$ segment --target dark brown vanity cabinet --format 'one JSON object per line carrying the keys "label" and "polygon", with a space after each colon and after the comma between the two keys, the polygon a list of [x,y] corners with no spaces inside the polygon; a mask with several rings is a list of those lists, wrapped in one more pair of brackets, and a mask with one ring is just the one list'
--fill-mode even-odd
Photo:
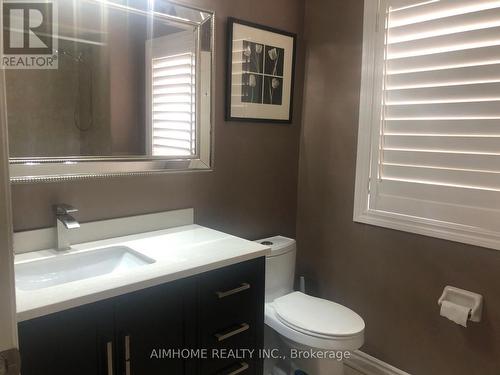
{"label": "dark brown vanity cabinet", "polygon": [[67,310],[63,312],[49,315],[23,322],[18,325],[20,350],[22,358],[21,371],[22,375],[68,375],[107,374],[107,357],[113,358],[113,337],[114,333],[113,320],[113,307],[111,302],[105,301]]}
{"label": "dark brown vanity cabinet", "polygon": [[162,358],[162,351],[171,349],[179,351],[186,348],[191,348],[194,342],[196,332],[194,322],[196,311],[196,302],[193,296],[195,292],[196,280],[192,278],[188,278],[135,292],[116,298],[114,305],[114,320],[116,351],[116,374],[134,375],[175,374],[194,374],[193,370],[188,368],[189,362],[179,357],[175,358]]}
{"label": "dark brown vanity cabinet", "polygon": [[187,278],[148,288],[110,299],[78,307],[19,323],[19,334],[23,375],[87,375],[91,374],[106,375],[245,375],[262,374],[262,362],[258,357],[258,350],[263,346],[265,258],[258,258]]}
{"label": "dark brown vanity cabinet", "polygon": [[[213,353],[212,358],[199,363],[201,374],[263,374],[262,363],[258,358],[258,351],[263,345],[264,307],[264,285],[265,263],[263,258],[255,261],[245,262],[201,275],[198,280],[199,321],[198,338],[200,345]],[[227,352],[227,356],[216,356]]]}

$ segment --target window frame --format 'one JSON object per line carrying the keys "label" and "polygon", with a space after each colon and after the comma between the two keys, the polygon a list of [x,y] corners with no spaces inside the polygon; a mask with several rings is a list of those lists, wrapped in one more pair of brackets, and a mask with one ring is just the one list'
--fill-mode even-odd
{"label": "window frame", "polygon": [[373,147],[380,141],[381,123],[381,100],[384,70],[383,59],[383,48],[379,48],[385,37],[384,26],[385,19],[381,17],[382,11],[387,5],[385,0],[365,1],[364,6],[363,36],[359,117],[354,200],[353,221],[366,224],[433,237],[494,249],[500,251],[500,233],[474,228],[468,228],[463,225],[378,210],[370,208],[370,196],[376,188],[376,184],[370,184],[371,178],[377,178],[378,160],[378,147]]}

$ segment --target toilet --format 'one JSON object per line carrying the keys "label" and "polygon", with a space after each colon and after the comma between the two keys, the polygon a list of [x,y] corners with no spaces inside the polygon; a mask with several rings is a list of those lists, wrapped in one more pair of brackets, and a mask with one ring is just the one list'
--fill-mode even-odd
{"label": "toilet", "polygon": [[[364,341],[364,321],[358,314],[346,307],[331,301],[310,296],[301,292],[293,290],[295,272],[296,244],[295,240],[281,236],[276,236],[256,241],[272,248],[266,259],[265,302],[265,344],[267,353],[271,353],[273,349],[277,349],[287,358],[275,358],[283,356],[268,356],[265,360],[265,375],[292,375],[297,374],[318,375],[343,375],[343,359],[347,357],[349,353],[361,347]],[[321,355],[323,359],[317,358]]]}

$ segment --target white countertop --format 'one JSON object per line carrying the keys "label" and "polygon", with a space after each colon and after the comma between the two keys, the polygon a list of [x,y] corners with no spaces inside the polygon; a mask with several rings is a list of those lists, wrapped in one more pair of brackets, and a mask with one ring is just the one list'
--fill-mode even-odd
{"label": "white countertop", "polygon": [[[69,253],[83,252],[103,247],[116,246],[126,246],[156,261],[152,264],[146,265],[129,270],[125,273],[116,273],[80,280],[36,290],[20,290],[16,287],[17,316],[18,322],[124,294],[175,280],[266,255],[269,251],[268,247],[208,228],[193,224],[162,230],[73,245]],[[41,250],[15,256],[15,263],[57,256],[61,254],[54,250]]]}

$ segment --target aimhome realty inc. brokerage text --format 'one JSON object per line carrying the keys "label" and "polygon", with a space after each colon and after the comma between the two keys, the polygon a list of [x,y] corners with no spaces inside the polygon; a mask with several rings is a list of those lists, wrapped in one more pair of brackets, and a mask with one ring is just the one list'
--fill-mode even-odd
{"label": "aimhome realty inc. brokerage text", "polygon": [[341,361],[345,359],[349,359],[352,354],[348,351],[318,350],[311,349],[307,350],[291,349],[286,353],[282,353],[279,349],[225,349],[172,349],[159,348],[151,350],[150,359],[245,359],[260,358],[283,359],[324,359]]}

